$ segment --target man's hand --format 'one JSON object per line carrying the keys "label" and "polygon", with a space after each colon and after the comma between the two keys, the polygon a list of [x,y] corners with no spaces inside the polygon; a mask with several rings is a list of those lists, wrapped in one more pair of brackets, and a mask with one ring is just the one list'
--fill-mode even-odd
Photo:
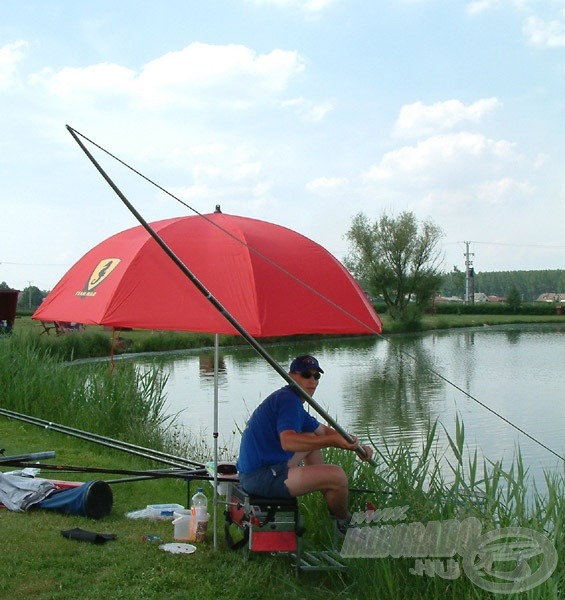
{"label": "man's hand", "polygon": [[367,445],[362,445],[361,448],[365,453],[364,457],[361,453],[359,456],[362,461],[367,462],[365,461],[370,461],[372,458],[373,452],[371,447]]}

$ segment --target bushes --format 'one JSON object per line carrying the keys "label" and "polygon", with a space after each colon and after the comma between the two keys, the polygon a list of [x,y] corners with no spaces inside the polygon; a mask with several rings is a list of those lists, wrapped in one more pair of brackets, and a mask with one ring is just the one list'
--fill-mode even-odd
{"label": "bushes", "polygon": [[[516,314],[514,308],[509,304],[502,302],[489,302],[470,304],[466,304],[455,302],[443,302],[435,304],[435,313],[439,315],[443,314],[458,315],[507,315]],[[527,315],[552,315],[556,314],[556,306],[551,303],[543,303],[536,302],[532,303],[522,303],[518,314]]]}

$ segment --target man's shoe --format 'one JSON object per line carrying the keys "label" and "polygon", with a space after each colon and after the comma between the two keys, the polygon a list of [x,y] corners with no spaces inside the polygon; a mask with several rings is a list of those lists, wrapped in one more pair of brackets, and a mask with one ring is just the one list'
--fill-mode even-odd
{"label": "man's shoe", "polygon": [[345,519],[335,519],[336,527],[336,533],[340,536],[345,537],[348,529],[357,528],[358,524],[352,522],[352,518],[351,516]]}

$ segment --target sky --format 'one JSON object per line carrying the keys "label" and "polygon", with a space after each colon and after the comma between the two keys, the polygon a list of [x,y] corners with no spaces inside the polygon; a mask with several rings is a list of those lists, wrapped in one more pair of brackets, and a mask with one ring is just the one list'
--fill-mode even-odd
{"label": "sky", "polygon": [[19,290],[32,285],[48,291],[81,256],[105,238],[138,224],[70,135],[67,124],[97,145],[86,144],[120,189],[147,221],[212,211],[218,203],[223,212],[277,223],[309,237],[343,261],[348,251],[347,233],[354,215],[362,211],[371,221],[409,211],[441,228],[445,272],[464,268],[467,241],[475,272],[565,268],[565,0],[162,0],[96,0],[0,0],[0,204],[3,225],[0,235],[0,280]]}

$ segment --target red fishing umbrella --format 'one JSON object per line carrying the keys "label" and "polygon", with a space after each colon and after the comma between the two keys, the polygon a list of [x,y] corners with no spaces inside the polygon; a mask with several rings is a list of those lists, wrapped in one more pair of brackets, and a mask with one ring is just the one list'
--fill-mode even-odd
{"label": "red fishing umbrella", "polygon": [[[248,333],[256,338],[300,334],[368,334],[381,332],[381,322],[363,291],[342,264],[320,245],[292,230],[263,221],[215,212],[211,214],[173,218],[152,223],[151,226],[175,254]],[[236,330],[183,274],[141,225],[113,235],[90,250],[64,275],[32,317],[38,320],[100,324],[112,327],[236,334]]]}

